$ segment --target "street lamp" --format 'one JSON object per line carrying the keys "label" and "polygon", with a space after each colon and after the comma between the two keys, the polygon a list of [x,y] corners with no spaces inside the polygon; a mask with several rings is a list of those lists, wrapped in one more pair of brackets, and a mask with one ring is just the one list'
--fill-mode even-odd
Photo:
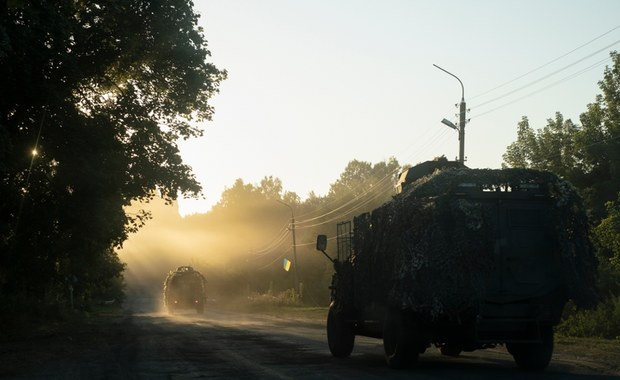
{"label": "street lamp", "polygon": [[432,65],[457,79],[461,85],[462,89],[462,96],[460,104],[460,116],[458,126],[448,120],[444,118],[441,122],[449,127],[458,131],[459,133],[459,162],[464,165],[464,145],[465,135],[466,113],[466,104],[464,98],[464,86],[461,80],[455,75],[442,68],[435,64]]}
{"label": "street lamp", "polygon": [[452,122],[444,118],[443,118],[441,122],[442,123],[453,129],[458,130],[458,127]]}
{"label": "street lamp", "polygon": [[298,281],[297,262],[296,246],[295,223],[294,214],[292,206],[280,200],[274,199],[278,202],[286,206],[290,209],[291,213],[291,227],[293,243],[293,260],[294,269],[295,291],[298,296],[299,294],[299,285]]}

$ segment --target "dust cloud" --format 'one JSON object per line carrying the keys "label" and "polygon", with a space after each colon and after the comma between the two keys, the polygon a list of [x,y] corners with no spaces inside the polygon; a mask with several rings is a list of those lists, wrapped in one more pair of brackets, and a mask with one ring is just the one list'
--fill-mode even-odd
{"label": "dust cloud", "polygon": [[261,211],[262,220],[249,219],[241,215],[221,217],[204,213],[181,218],[176,204],[167,205],[159,198],[147,204],[134,205],[126,211],[133,214],[140,209],[150,211],[152,218],[136,234],[131,234],[118,253],[121,260],[127,264],[125,275],[128,299],[139,303],[151,311],[163,311],[163,283],[168,273],[180,266],[189,265],[204,275],[207,280],[207,303],[226,304],[247,298],[251,294],[292,288],[294,283],[292,273],[283,270],[281,260],[291,250],[290,237],[282,239],[281,244],[264,255],[255,255],[254,251],[270,244],[270,240],[285,233],[289,220],[286,213],[276,212],[272,215]]}

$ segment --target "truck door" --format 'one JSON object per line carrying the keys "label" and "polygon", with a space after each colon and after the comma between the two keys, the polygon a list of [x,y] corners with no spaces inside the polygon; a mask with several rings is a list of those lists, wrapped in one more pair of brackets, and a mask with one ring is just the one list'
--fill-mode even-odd
{"label": "truck door", "polygon": [[496,285],[493,289],[498,290],[500,296],[517,299],[534,297],[548,293],[560,284],[560,275],[557,269],[555,243],[553,239],[553,226],[551,222],[551,210],[549,202],[544,200],[505,200],[498,201],[497,212],[499,225],[495,247],[496,264],[498,268],[495,279]]}

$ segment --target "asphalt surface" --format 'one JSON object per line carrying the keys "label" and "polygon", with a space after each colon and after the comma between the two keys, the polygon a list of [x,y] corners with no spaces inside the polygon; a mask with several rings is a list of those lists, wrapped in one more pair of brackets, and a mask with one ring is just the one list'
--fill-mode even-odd
{"label": "asphalt surface", "polygon": [[106,331],[97,331],[75,338],[74,348],[65,354],[52,355],[46,360],[42,359],[27,368],[21,368],[13,373],[0,373],[0,378],[33,379],[375,379],[379,378],[400,379],[410,378],[423,379],[521,379],[526,378],[545,379],[620,379],[620,376],[606,375],[587,365],[574,360],[570,361],[555,357],[547,370],[540,372],[525,372],[517,369],[511,357],[503,348],[465,353],[456,358],[441,356],[436,348],[430,348],[423,354],[415,368],[404,370],[390,370],[385,363],[381,340],[358,337],[351,357],[344,359],[333,358],[328,351],[324,323],[316,321],[279,318],[210,309],[200,316],[192,312],[171,316],[161,312],[148,312],[147,308],[134,305],[134,311],[106,327]]}

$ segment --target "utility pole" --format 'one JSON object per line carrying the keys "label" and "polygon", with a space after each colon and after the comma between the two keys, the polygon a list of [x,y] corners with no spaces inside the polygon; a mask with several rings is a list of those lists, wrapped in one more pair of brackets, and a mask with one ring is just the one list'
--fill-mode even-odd
{"label": "utility pole", "polygon": [[293,261],[294,271],[295,291],[298,296],[299,294],[299,287],[297,267],[296,241],[295,226],[295,221],[293,209],[290,205],[282,201],[275,199],[278,202],[286,206],[290,209],[291,213],[291,226],[293,245]]}
{"label": "utility pole", "polygon": [[459,162],[463,165],[465,160],[464,151],[465,134],[466,116],[466,105],[464,97],[464,86],[461,80],[455,75],[442,68],[435,64],[432,65],[457,79],[461,85],[462,89],[462,96],[461,101],[459,107],[459,121],[458,125],[454,125],[451,121],[444,119],[443,118],[442,123],[458,131],[459,133]]}

